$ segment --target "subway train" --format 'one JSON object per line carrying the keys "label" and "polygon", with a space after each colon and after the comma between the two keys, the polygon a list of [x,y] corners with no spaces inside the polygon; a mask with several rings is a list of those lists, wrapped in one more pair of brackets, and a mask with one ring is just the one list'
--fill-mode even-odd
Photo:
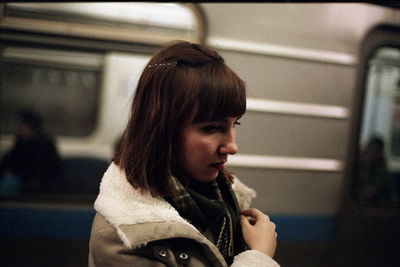
{"label": "subway train", "polygon": [[366,3],[175,3],[126,2],[4,3],[0,5],[1,71],[0,100],[0,155],[4,155],[13,145],[17,111],[26,106],[34,107],[42,116],[48,131],[54,138],[64,166],[65,187],[63,192],[21,194],[17,193],[0,195],[1,266],[87,266],[88,243],[94,211],[93,205],[102,175],[110,162],[130,112],[129,107],[140,73],[153,53],[171,40],[183,40],[205,44],[217,50],[233,70],[245,81],[247,89],[247,110],[237,131],[238,154],[229,157],[228,168],[258,193],[252,205],[267,214],[277,224],[278,244],[275,258],[283,266],[399,266],[400,230],[400,5],[386,1]]}

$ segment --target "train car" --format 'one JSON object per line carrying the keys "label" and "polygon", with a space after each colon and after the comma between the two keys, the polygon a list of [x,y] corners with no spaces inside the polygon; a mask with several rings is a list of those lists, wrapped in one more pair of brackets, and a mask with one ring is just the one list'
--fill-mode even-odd
{"label": "train car", "polygon": [[[178,39],[203,43],[219,51],[229,65],[247,84],[247,110],[238,130],[239,153],[229,158],[228,167],[244,182],[258,191],[253,206],[268,214],[277,225],[278,241],[276,260],[285,266],[398,266],[399,232],[400,165],[399,130],[400,46],[400,10],[397,5],[365,3],[200,3],[196,4],[158,3],[67,3],[1,3],[0,36],[1,40],[0,135],[0,152],[3,156],[13,144],[16,114],[20,108],[31,106],[40,112],[50,133],[54,136],[63,161],[65,181],[63,191],[44,194],[11,194],[0,196],[1,251],[0,266],[86,266],[89,234],[94,212],[92,207],[102,174],[110,162],[116,145],[129,115],[129,106],[140,73],[153,53],[167,42]],[[379,174],[375,170],[365,169],[364,159],[372,138],[380,144]],[[384,176],[387,182],[384,193],[365,185],[365,181],[379,181]]]}

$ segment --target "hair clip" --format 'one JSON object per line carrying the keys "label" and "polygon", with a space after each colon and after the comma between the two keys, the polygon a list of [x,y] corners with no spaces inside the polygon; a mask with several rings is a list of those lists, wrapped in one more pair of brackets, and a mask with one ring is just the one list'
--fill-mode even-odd
{"label": "hair clip", "polygon": [[161,66],[165,66],[176,65],[177,63],[175,60],[174,62],[158,63],[153,64],[149,64],[147,67],[151,68]]}

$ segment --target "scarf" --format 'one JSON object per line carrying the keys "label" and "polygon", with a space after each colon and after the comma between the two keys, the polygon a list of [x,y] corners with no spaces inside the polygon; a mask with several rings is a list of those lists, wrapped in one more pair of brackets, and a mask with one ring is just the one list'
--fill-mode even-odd
{"label": "scarf", "polygon": [[240,220],[240,213],[236,198],[229,182],[225,177],[219,175],[216,180],[208,183],[202,183],[192,180],[188,186],[184,187],[178,179],[172,176],[171,178],[178,195],[176,198],[165,198],[177,210],[180,215],[196,227],[199,231],[203,233],[208,229],[212,231],[215,238],[215,244],[229,265],[233,262],[233,257],[243,251],[247,249],[241,233]]}

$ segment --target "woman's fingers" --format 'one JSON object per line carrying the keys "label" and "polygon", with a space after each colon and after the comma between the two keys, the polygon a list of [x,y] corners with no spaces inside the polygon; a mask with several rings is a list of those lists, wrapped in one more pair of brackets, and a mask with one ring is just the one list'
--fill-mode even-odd
{"label": "woman's fingers", "polygon": [[256,209],[242,210],[241,220],[242,230],[243,236],[247,245],[252,249],[256,249],[265,253],[272,257],[275,254],[277,233],[275,231],[276,227],[274,223],[270,221],[269,217],[267,215]]}
{"label": "woman's fingers", "polygon": [[249,209],[241,211],[241,214],[247,217],[250,222],[251,225],[254,225],[257,221],[258,220],[263,220],[270,221],[270,220],[269,216],[263,213],[257,209],[251,208],[253,209]]}
{"label": "woman's fingers", "polygon": [[262,215],[269,217],[257,209],[253,208],[250,209],[242,210],[241,213],[242,214],[246,216],[251,216],[256,218],[259,217],[264,216]]}

